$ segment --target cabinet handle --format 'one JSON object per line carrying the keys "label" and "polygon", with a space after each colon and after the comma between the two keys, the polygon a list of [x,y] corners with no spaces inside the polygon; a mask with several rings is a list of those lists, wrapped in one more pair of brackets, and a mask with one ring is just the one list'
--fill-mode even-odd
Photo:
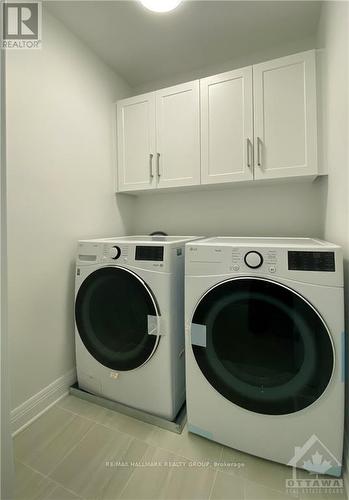
{"label": "cabinet handle", "polygon": [[157,153],[157,174],[160,179],[161,174],[160,169],[160,153]]}
{"label": "cabinet handle", "polygon": [[252,145],[251,141],[248,137],[246,140],[247,146],[247,167],[251,169],[252,167],[251,156],[250,156]]}
{"label": "cabinet handle", "polygon": [[150,173],[150,177],[152,178],[154,177],[153,170],[153,155],[151,152],[149,155],[149,163]]}
{"label": "cabinet handle", "polygon": [[262,141],[260,137],[257,137],[257,165],[260,167],[262,167],[262,150],[261,152],[262,145]]}

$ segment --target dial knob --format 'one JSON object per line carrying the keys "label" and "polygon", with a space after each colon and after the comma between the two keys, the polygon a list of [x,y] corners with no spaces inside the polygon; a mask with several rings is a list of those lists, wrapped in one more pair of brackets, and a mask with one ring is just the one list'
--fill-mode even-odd
{"label": "dial knob", "polygon": [[119,247],[118,246],[114,246],[110,248],[109,252],[110,258],[116,260],[120,257],[121,251]]}
{"label": "dial knob", "polygon": [[246,264],[249,268],[256,269],[260,267],[263,263],[263,259],[262,255],[258,252],[254,251],[250,251],[245,255],[244,260]]}

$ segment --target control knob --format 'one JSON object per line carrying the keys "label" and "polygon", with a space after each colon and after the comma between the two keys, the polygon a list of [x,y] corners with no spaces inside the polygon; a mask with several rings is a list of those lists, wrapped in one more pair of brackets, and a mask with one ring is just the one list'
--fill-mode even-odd
{"label": "control knob", "polygon": [[255,251],[250,251],[245,255],[244,260],[246,264],[249,268],[256,269],[260,267],[263,263],[263,257],[259,252]]}
{"label": "control knob", "polygon": [[120,257],[121,253],[121,249],[117,246],[112,246],[109,251],[109,255],[111,259],[116,260]]}

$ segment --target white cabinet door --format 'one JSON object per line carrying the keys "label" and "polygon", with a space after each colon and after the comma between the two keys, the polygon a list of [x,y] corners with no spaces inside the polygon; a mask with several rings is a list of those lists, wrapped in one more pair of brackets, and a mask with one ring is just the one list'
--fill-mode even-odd
{"label": "white cabinet door", "polygon": [[156,135],[157,153],[156,157],[158,184],[158,188],[183,186],[200,184],[200,123],[199,100],[199,82],[195,81],[156,91]]}
{"label": "white cabinet door", "polygon": [[270,61],[253,66],[255,121],[255,139],[254,143],[255,157],[255,179],[308,175],[317,174],[316,102],[315,57],[314,50],[302,53],[293,55]]}
{"label": "white cabinet door", "polygon": [[146,94],[122,100],[117,103],[118,168],[118,192],[126,191],[150,189],[156,187],[155,164],[155,93]]}
{"label": "white cabinet door", "polygon": [[201,129],[202,173],[201,178],[202,184],[219,183],[253,179],[253,110],[252,87],[252,66],[240,69],[200,80],[201,108]]}

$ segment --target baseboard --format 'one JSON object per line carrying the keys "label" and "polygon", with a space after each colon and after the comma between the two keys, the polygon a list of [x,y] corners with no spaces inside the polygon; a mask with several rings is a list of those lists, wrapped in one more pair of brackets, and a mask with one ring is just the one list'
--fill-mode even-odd
{"label": "baseboard", "polygon": [[72,369],[61,377],[56,380],[16,408],[11,413],[11,426],[13,435],[17,434],[48,409],[66,394],[68,393],[69,387],[76,382],[76,370]]}

